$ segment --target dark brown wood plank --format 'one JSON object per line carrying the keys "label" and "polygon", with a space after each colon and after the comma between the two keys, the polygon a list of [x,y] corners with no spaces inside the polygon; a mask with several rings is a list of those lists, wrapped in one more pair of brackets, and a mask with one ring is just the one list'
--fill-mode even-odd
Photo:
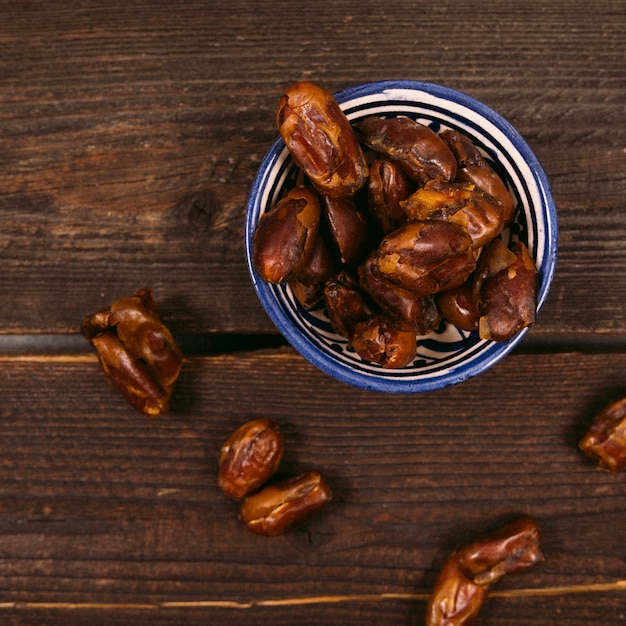
{"label": "dark brown wood plank", "polygon": [[[626,355],[512,355],[480,377],[449,389],[418,396],[391,396],[349,388],[322,374],[288,349],[186,360],[169,415],[153,421],[134,413],[110,388],[93,356],[15,357],[0,359],[0,461],[3,467],[0,500],[0,613],[3,623],[158,623],[190,622],[307,624],[420,623],[427,595],[446,555],[454,545],[519,514],[533,515],[542,527],[546,562],[500,583],[479,624],[597,624],[597,606],[602,606],[602,623],[616,624],[623,620],[626,578],[623,553],[626,476],[602,474],[576,450],[576,443],[594,414],[610,400],[625,394]],[[270,416],[282,424],[287,441],[281,474],[317,468],[329,478],[335,497],[330,506],[303,530],[272,539],[251,535],[236,518],[237,506],[220,492],[215,481],[220,444],[238,424],[257,416]]]}
{"label": "dark brown wood plank", "polygon": [[[165,626],[184,623],[197,624],[256,626],[270,623],[278,626],[343,624],[352,625],[381,623],[391,626],[417,626],[423,623],[425,601],[420,598],[395,599],[389,598],[354,599],[343,604],[334,602],[331,598],[321,599],[319,603],[298,603],[283,605],[199,606],[190,605],[178,606],[139,605],[118,608],[109,606],[51,606],[7,608],[3,613],[4,623],[13,626],[71,626],[88,623],[97,626],[123,625],[127,624]],[[610,626],[624,624],[623,598],[621,594],[601,593],[594,596],[592,604],[584,593],[563,598],[549,595],[539,598],[515,597],[490,597],[475,626],[518,626],[522,624],[563,624],[578,626],[601,623]]]}
{"label": "dark brown wood plank", "polygon": [[304,77],[334,89],[371,80],[398,77],[443,83],[479,98],[509,119],[523,134],[543,164],[552,184],[561,224],[560,257],[554,288],[535,331],[540,334],[624,333],[626,289],[624,182],[624,5],[607,0],[594,4],[593,17],[584,2],[541,2],[465,3],[461,17],[455,3],[433,3],[418,10],[405,2],[367,3],[342,0],[323,10],[316,3],[234,2],[193,2],[173,9],[170,3],[3,3],[0,31],[0,252],[2,296],[12,304],[0,309],[0,332],[72,332],[83,316],[140,287],[151,286],[166,306],[176,332],[276,332],[252,292],[245,265],[242,236],[246,197],[257,165],[276,135],[273,116],[282,87]]}

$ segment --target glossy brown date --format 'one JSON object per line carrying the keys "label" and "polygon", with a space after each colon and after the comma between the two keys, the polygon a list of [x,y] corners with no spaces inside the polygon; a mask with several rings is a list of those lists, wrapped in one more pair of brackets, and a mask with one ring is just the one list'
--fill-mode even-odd
{"label": "glossy brown date", "polygon": [[591,459],[598,464],[599,468],[614,473],[626,468],[626,396],[606,406],[595,418],[591,426],[579,442],[579,449]]}
{"label": "glossy brown date", "polygon": [[136,410],[150,417],[155,417],[167,411],[169,407],[170,394],[151,373],[146,365],[141,361],[132,357],[113,330],[106,330],[93,337],[91,343],[97,351],[101,367],[111,383],[126,399]]}
{"label": "glossy brown date", "polygon": [[441,313],[445,319],[460,329],[472,332],[478,330],[480,317],[479,302],[476,286],[471,276],[464,284],[456,288],[441,292],[436,295],[436,303]]}
{"label": "glossy brown date", "polygon": [[476,272],[477,278],[480,282],[480,308],[479,332],[480,338],[498,341],[505,341],[511,338],[521,330],[535,323],[537,304],[537,268],[526,246],[522,243],[516,243],[509,250],[500,239],[496,239],[486,247],[481,255]]}
{"label": "glossy brown date", "polygon": [[492,586],[505,575],[522,571],[544,560],[544,556],[540,546],[540,534],[538,526],[532,519],[524,517],[483,536],[477,540],[452,551],[442,569],[430,595],[427,607],[426,626],[467,626],[475,621]]}
{"label": "glossy brown date", "polygon": [[364,185],[368,174],[368,167],[361,147],[348,119],[331,93],[321,87],[310,82],[303,81],[294,84],[287,88],[279,103],[276,119],[279,132],[296,164],[300,167],[320,193],[334,197],[351,196]]}
{"label": "glossy brown date", "polygon": [[378,248],[372,262],[373,270],[391,282],[420,296],[432,295],[441,291],[461,285],[473,271],[476,263],[471,238],[463,228],[449,222],[437,220],[424,220],[411,222],[395,230],[384,238]]}
{"label": "glossy brown date", "polygon": [[84,319],[81,324],[81,332],[96,349],[103,370],[111,382],[135,409],[151,417],[157,416],[168,410],[173,387],[181,369],[182,355],[170,332],[160,319],[158,307],[149,289],[138,290],[132,297],[124,297],[117,300],[108,308]]}
{"label": "glossy brown date", "polygon": [[342,337],[350,339],[353,335],[355,326],[369,316],[371,310],[364,296],[357,279],[346,270],[342,270],[338,274],[327,281],[324,287],[323,298],[332,328]]}
{"label": "glossy brown date", "polygon": [[356,125],[362,142],[377,153],[397,162],[413,181],[422,184],[434,179],[449,181],[453,180],[456,174],[457,163],[453,153],[440,136],[427,126],[407,117],[384,118],[373,116],[366,118]]}
{"label": "glossy brown date", "polygon": [[454,552],[447,560],[441,570],[437,581],[429,598],[425,624],[429,626],[469,626],[476,620],[489,592],[489,587],[475,584],[462,573]]}
{"label": "glossy brown date", "polygon": [[239,511],[239,517],[246,525],[249,530],[257,534],[269,536],[280,535],[288,530],[301,525],[312,516],[328,504],[332,499],[332,492],[322,475],[316,471],[310,471],[298,476],[268,485],[258,492],[247,497],[243,502]]}
{"label": "glossy brown date", "polygon": [[307,259],[300,268],[295,276],[299,282],[305,285],[318,285],[322,284],[333,275],[339,264],[339,260],[332,242],[328,233],[321,223],[320,228],[310,253]]}
{"label": "glossy brown date", "polygon": [[407,215],[401,203],[405,201],[414,190],[414,186],[408,177],[397,163],[388,159],[376,159],[370,166],[367,187],[367,206],[369,212],[384,234],[388,234],[408,221]]}
{"label": "glossy brown date", "polygon": [[409,218],[420,220],[432,218],[441,219],[457,224],[465,230],[470,235],[474,249],[479,249],[488,243],[501,233],[504,227],[504,214],[503,207],[497,202],[479,190],[471,183],[445,183],[441,181],[431,181],[408,197],[402,205]]}
{"label": "glossy brown date", "polygon": [[234,499],[241,499],[258,489],[268,481],[277,469],[282,459],[284,448],[284,438],[277,423],[265,418],[260,418],[241,425],[228,439],[222,446],[219,462],[218,481],[219,486],[225,494]]}
{"label": "glossy brown date", "polygon": [[424,335],[436,329],[441,321],[441,315],[433,296],[417,296],[413,293],[394,284],[379,275],[372,270],[373,255],[371,255],[358,267],[359,283],[362,288],[379,307],[392,319],[403,320],[411,324],[416,331],[418,335]]}
{"label": "glossy brown date", "polygon": [[352,197],[346,198],[333,198],[326,195],[323,199],[323,206],[330,234],[338,249],[341,261],[346,264],[352,264],[361,260],[365,253],[368,240],[368,225],[365,215],[358,209],[355,201]]}
{"label": "glossy brown date", "polygon": [[492,585],[506,575],[522,571],[544,559],[540,546],[540,534],[538,526],[533,520],[527,517],[523,517],[493,531],[458,549],[455,557],[459,565],[460,570],[475,584],[482,585]]}
{"label": "glossy brown date", "polygon": [[489,164],[478,148],[469,137],[455,130],[445,130],[441,135],[442,140],[449,146],[457,161],[457,167],[456,180],[473,183],[479,189],[486,193],[501,205],[503,212],[503,217],[505,225],[512,220],[516,204],[515,198],[502,179]]}
{"label": "glossy brown date", "polygon": [[319,196],[315,191],[303,186],[299,186],[293,189],[270,210],[261,217],[255,232],[253,244],[253,264],[260,276],[267,282],[278,284],[285,283],[299,271],[307,261],[314,248],[319,228],[321,212]]}
{"label": "glossy brown date", "polygon": [[356,325],[350,341],[350,345],[360,357],[367,361],[379,364],[382,368],[393,369],[404,367],[410,364],[416,358],[417,340],[415,328],[405,321],[393,320],[384,315],[379,314],[372,316]]}
{"label": "glossy brown date", "polygon": [[327,280],[333,276],[339,266],[340,260],[325,228],[323,228],[324,224],[320,224],[320,229],[310,255],[304,264],[299,270],[288,282],[294,296],[300,305],[307,310],[313,308],[322,302],[324,285]]}

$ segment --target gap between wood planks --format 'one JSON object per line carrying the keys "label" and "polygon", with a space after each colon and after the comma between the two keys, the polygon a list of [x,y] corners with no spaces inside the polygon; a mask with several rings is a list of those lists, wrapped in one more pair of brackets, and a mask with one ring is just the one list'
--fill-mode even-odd
{"label": "gap between wood planks", "polygon": [[[357,602],[381,602],[395,600],[400,600],[424,602],[428,600],[429,593],[383,593],[379,594],[336,595],[285,598],[249,601],[209,600],[185,601],[166,601],[154,603],[142,603],[54,602],[21,601],[0,603],[0,611],[8,609],[75,610],[103,609],[128,610],[185,609],[212,608],[223,608],[244,609],[264,607],[292,606]],[[618,580],[613,582],[579,585],[560,586],[541,588],[525,588],[510,590],[494,591],[490,593],[490,597],[511,598],[557,596],[578,594],[616,592],[626,591],[626,580]]]}
{"label": "gap between wood planks", "polygon": [[[543,335],[529,333],[513,351],[522,354],[575,352],[588,353],[626,353],[626,334],[595,334],[591,333],[579,334]],[[94,354],[93,350],[86,340],[77,333],[16,334],[0,334],[0,358],[5,357],[13,358],[39,355],[49,357],[56,355],[62,357],[69,355],[77,356]],[[281,334],[206,334],[176,335],[175,339],[185,356],[204,356],[280,348],[289,345]]]}

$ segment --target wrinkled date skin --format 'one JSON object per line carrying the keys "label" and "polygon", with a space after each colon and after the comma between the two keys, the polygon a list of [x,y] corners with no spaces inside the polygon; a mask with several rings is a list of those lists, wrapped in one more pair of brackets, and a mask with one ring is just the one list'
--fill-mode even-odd
{"label": "wrinkled date skin", "polygon": [[401,203],[405,201],[415,190],[415,186],[397,163],[388,159],[376,159],[370,166],[367,188],[367,205],[370,213],[384,234],[388,234],[408,221],[406,213]]}
{"label": "wrinkled date skin", "polygon": [[141,289],[132,296],[118,299],[109,308],[84,319],[81,324],[81,332],[96,349],[102,368],[111,382],[135,409],[151,417],[155,417],[167,411],[175,382],[180,372],[182,361],[182,355],[170,332],[161,321],[157,305],[149,289]]}
{"label": "wrinkled date skin", "polygon": [[579,449],[592,460],[598,464],[599,468],[614,473],[626,467],[626,397],[610,404],[596,416],[591,426],[579,442]]}
{"label": "wrinkled date skin", "polygon": [[307,176],[320,193],[333,197],[351,196],[365,184],[368,174],[368,167],[362,149],[349,121],[330,92],[312,83],[304,81],[293,84],[287,88],[279,104],[276,118],[278,129],[293,159]]}
{"label": "wrinkled date skin", "polygon": [[373,259],[373,270],[393,283],[420,296],[432,295],[441,291],[462,285],[474,269],[476,264],[471,239],[464,229],[448,222],[437,220],[413,221],[395,230],[383,239]]}
{"label": "wrinkled date skin", "polygon": [[430,595],[427,607],[426,626],[467,626],[474,622],[492,586],[505,575],[522,571],[544,560],[543,552],[540,547],[540,533],[537,525],[531,518],[523,517],[488,534],[473,542],[453,550],[443,567]]}
{"label": "wrinkled date skin", "polygon": [[536,317],[537,269],[526,247],[522,243],[515,244],[511,250],[499,239],[495,239],[485,247],[478,261],[476,270],[463,285],[437,294],[437,304],[443,316],[454,325],[466,331],[479,331],[480,338],[506,342],[522,329],[533,324]]}
{"label": "wrinkled date skin", "polygon": [[333,275],[338,265],[338,260],[326,229],[322,228],[322,224],[320,224],[320,229],[315,240],[312,251],[306,261],[299,270],[295,276],[297,280],[305,285],[318,285],[322,284]]}
{"label": "wrinkled date skin", "polygon": [[364,360],[378,364],[385,368],[394,369],[407,366],[416,358],[417,338],[415,328],[407,322],[393,320],[383,315],[374,315],[355,326],[354,332],[350,342],[351,346]]}
{"label": "wrinkled date skin", "polygon": [[324,284],[307,284],[294,277],[287,282],[298,304],[306,310],[314,309],[316,307],[323,301],[323,294]]}
{"label": "wrinkled date skin", "polygon": [[369,306],[364,297],[359,285],[358,280],[346,271],[342,270],[338,274],[327,281],[324,287],[324,300],[331,325],[338,335],[350,339],[353,335],[355,326],[368,317],[371,311]]}
{"label": "wrinkled date skin", "polygon": [[504,227],[504,212],[502,206],[494,200],[475,188],[473,183],[443,183],[439,181],[431,181],[411,195],[402,205],[409,217],[418,220],[433,218],[445,220],[460,226],[470,235],[474,249],[480,249],[500,234]]}
{"label": "wrinkled date skin", "polygon": [[480,283],[480,301],[479,306],[481,314],[479,322],[479,334],[482,339],[489,339],[497,341],[505,341],[511,338],[522,329],[534,324],[536,318],[537,298],[537,268],[525,245],[517,242],[510,251],[500,239],[496,239],[485,248],[480,258],[476,276]]}
{"label": "wrinkled date skin", "polygon": [[437,328],[441,321],[441,315],[433,296],[420,297],[407,290],[397,286],[373,272],[372,267],[373,255],[370,255],[358,269],[360,286],[385,313],[392,318],[403,320],[411,324],[419,335],[425,335]]}
{"label": "wrinkled date skin", "polygon": [[315,191],[303,186],[299,186],[293,189],[270,210],[261,217],[255,232],[253,244],[253,264],[260,276],[267,282],[281,284],[292,278],[306,263],[314,248],[319,228],[321,209],[319,197]]}
{"label": "wrinkled date skin", "polygon": [[363,143],[376,152],[397,162],[413,181],[422,184],[434,179],[449,181],[453,180],[456,174],[457,164],[454,154],[438,134],[428,127],[407,117],[384,118],[380,117],[368,117],[356,125]]}
{"label": "wrinkled date skin", "polygon": [[445,130],[441,135],[442,140],[449,146],[457,161],[457,167],[456,180],[470,182],[487,194],[501,205],[503,212],[503,218],[506,226],[513,218],[516,205],[516,201],[501,177],[494,171],[480,151],[473,143],[470,138],[455,130]]}
{"label": "wrinkled date skin", "polygon": [[472,332],[478,330],[480,318],[480,313],[478,305],[479,301],[476,291],[476,286],[470,277],[464,284],[456,288],[441,292],[436,295],[436,301],[439,309],[444,318],[454,325],[463,330]]}
{"label": "wrinkled date skin", "polygon": [[453,553],[443,566],[438,579],[430,597],[427,609],[426,626],[469,626],[476,620],[489,592],[489,587],[475,584],[462,573],[455,554]]}
{"label": "wrinkled date skin", "polygon": [[360,261],[364,256],[368,239],[368,225],[364,214],[358,209],[355,201],[352,197],[348,198],[334,198],[326,196],[323,199],[323,205],[331,236],[339,251],[342,263],[351,264]]}
{"label": "wrinkled date skin", "polygon": [[241,499],[258,489],[269,480],[276,471],[282,459],[284,448],[284,439],[278,424],[269,419],[261,418],[246,423],[239,427],[228,439],[222,447],[219,463],[218,484],[224,493],[234,499]]}
{"label": "wrinkled date skin", "polygon": [[316,471],[310,471],[298,476],[268,485],[258,492],[247,497],[243,502],[239,511],[239,517],[246,525],[249,530],[257,534],[268,536],[276,536],[282,534],[288,530],[301,525],[312,516],[328,504],[332,499],[332,492],[322,475]]}
{"label": "wrinkled date skin", "polygon": [[340,262],[335,250],[330,241],[330,237],[320,223],[320,228],[312,251],[308,259],[295,276],[289,279],[288,283],[296,299],[303,308],[310,309],[318,305],[323,299],[323,291],[325,282],[334,275]]}

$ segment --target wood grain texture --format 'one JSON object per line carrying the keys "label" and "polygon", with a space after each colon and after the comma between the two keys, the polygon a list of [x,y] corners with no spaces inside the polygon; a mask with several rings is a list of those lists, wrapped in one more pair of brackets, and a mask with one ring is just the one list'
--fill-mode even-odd
{"label": "wood grain texture", "polygon": [[[576,449],[595,413],[626,393],[626,176],[624,3],[615,0],[575,1],[429,2],[341,0],[331,3],[246,0],[11,2],[0,0],[0,587],[0,624],[12,626],[176,625],[181,624],[310,626],[421,625],[429,592],[451,548],[519,514],[534,515],[542,530],[546,562],[498,583],[476,622],[479,626],[615,626],[626,623],[625,476],[603,474]],[[283,88],[296,80],[311,79],[332,90],[390,77],[443,83],[479,99],[509,120],[526,139],[548,174],[560,218],[559,258],[552,290],[535,326],[517,349],[479,378],[428,394],[391,396],[349,388],[319,372],[284,343],[257,300],[246,267],[243,233],[247,195],[258,165],[277,134],[273,115]],[[237,506],[217,487],[217,460],[222,442],[242,421],[268,415],[281,423],[287,439],[282,475],[316,468],[328,477],[335,500],[303,529],[271,539],[250,534],[237,519]],[[152,287],[167,326],[182,340],[186,357],[169,414],[153,421],[136,414],[109,385],[92,350],[77,333],[81,319],[144,286]]]}
{"label": "wood grain texture", "polygon": [[[391,396],[348,388],[317,371],[290,350],[192,359],[185,362],[170,414],[154,421],[137,414],[111,389],[94,358],[69,356],[56,359],[6,358],[0,362],[1,392],[12,401],[0,410],[0,457],[2,461],[2,492],[0,496],[0,586],[3,590],[0,613],[13,623],[79,623],[88,615],[98,623],[177,623],[182,619],[227,623],[325,623],[373,623],[385,615],[388,624],[420,623],[428,593],[447,554],[455,545],[522,513],[536,517],[542,530],[546,562],[501,583],[481,623],[593,623],[592,607],[602,602],[604,624],[621,623],[626,589],[623,545],[625,478],[600,472],[577,451],[576,442],[600,406],[624,393],[625,355],[513,355],[474,381],[422,396]],[[333,488],[334,501],[304,529],[273,539],[251,535],[236,518],[237,504],[222,494],[215,479],[221,442],[242,422],[258,416],[271,416],[284,426],[286,450],[280,473],[288,476],[314,467],[325,473]]]}
{"label": "wood grain texture", "polygon": [[313,79],[333,90],[370,80],[394,78],[425,80],[452,86],[486,102],[518,128],[540,159],[552,184],[561,226],[559,263],[554,287],[536,330],[540,334],[597,332],[624,334],[626,290],[624,179],[626,164],[623,98],[625,89],[622,2],[596,2],[592,17],[585,3],[502,2],[486,10],[482,3],[466,3],[461,16],[451,3],[426,4],[418,11],[399,0],[379,5],[343,0],[322,11],[317,3],[251,2],[218,2],[105,4],[96,2],[53,6],[47,3],[3,3],[0,67],[0,184],[2,292],[14,305],[0,311],[2,332],[72,332],[84,315],[139,287],[149,286],[171,306],[172,322],[178,332],[275,332],[249,285],[242,238],[246,198],[258,163],[276,136],[274,113],[282,89],[293,80]]}

